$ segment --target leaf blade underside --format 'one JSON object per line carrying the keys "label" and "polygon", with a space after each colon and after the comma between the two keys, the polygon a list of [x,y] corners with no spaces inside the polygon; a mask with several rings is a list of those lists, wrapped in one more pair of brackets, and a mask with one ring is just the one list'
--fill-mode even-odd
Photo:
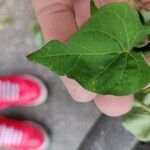
{"label": "leaf blade underside", "polygon": [[93,92],[100,94],[126,95],[137,92],[139,90],[149,83],[150,83],[150,67],[145,60],[142,53],[138,53],[132,52],[132,48],[143,42],[146,37],[150,34],[150,28],[142,25],[139,18],[138,13],[127,4],[123,3],[115,3],[104,6],[96,11],[89,21],[81,28],[79,32],[74,35],[65,45],[55,40],[51,41],[40,50],[29,55],[28,59],[46,66],[59,75],[66,76],[70,78],[74,79],[82,85],[86,89]]}

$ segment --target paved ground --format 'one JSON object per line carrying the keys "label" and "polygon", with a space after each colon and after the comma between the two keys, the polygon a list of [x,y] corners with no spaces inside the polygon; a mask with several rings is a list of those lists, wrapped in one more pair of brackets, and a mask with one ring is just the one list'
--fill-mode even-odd
{"label": "paved ground", "polygon": [[100,113],[97,109],[93,103],[79,104],[81,103],[74,102],[64,87],[62,83],[58,77],[51,72],[50,72],[45,68],[39,65],[32,64],[27,62],[25,58],[26,54],[38,48],[33,39],[31,35],[31,28],[35,21],[35,18],[32,6],[30,0],[0,0],[0,16],[1,20],[4,16],[11,16],[14,20],[14,24],[4,28],[0,32],[0,74],[23,73],[29,73],[34,74],[40,77],[45,80],[49,88],[49,97],[47,102],[41,106],[34,108],[16,108],[5,110],[0,112],[1,115],[5,115],[13,117],[23,118],[37,121],[44,124],[51,132],[52,137],[52,141],[51,150],[76,150],[79,145],[89,130],[96,120]]}
{"label": "paved ground", "polygon": [[39,65],[28,63],[24,56],[38,48],[31,34],[31,30],[33,25],[36,21],[31,2],[31,0],[0,0],[0,23],[3,18],[8,16],[13,18],[14,22],[13,24],[7,27],[2,28],[0,24],[0,74],[24,73],[28,73],[33,74],[39,77],[44,80],[48,87],[49,91],[49,97],[46,103],[40,106],[33,108],[13,108],[5,110],[0,111],[0,115],[3,115],[20,119],[24,119],[33,120],[42,124],[50,132],[51,138],[51,145],[50,150],[134,150],[148,150],[150,146],[144,144],[140,144],[135,147],[135,146],[138,141],[129,133],[123,128],[119,120],[117,119],[107,117],[100,114],[95,105],[91,102],[84,104],[78,103],[72,100],[59,78],[54,74],[45,68]]}
{"label": "paved ground", "polygon": [[[137,141],[130,133],[125,130],[121,124],[120,120],[117,118],[111,118],[104,115],[103,115],[99,117],[99,118],[82,143],[79,148],[79,150],[132,150],[137,143]],[[146,149],[139,149],[142,150],[148,150]],[[134,149],[134,150],[138,150],[136,149]]]}

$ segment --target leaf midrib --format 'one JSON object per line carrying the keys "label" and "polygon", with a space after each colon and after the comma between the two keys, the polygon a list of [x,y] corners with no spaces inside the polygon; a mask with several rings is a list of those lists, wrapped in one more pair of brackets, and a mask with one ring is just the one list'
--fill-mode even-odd
{"label": "leaf midrib", "polygon": [[47,55],[47,54],[44,56],[34,56],[34,58],[38,57],[42,57],[40,58],[45,57],[43,58],[50,57],[54,57],[67,56],[76,56],[74,55],[81,56],[79,55],[84,56],[96,56],[110,54],[122,54],[127,52],[123,52],[121,53],[106,53],[92,54],[81,54],[77,53],[71,54],[62,54],[56,55],[58,54],[54,55]]}
{"label": "leaf midrib", "polygon": [[[108,36],[112,37],[120,46],[125,52],[129,52],[128,51],[120,42],[116,37],[109,33],[105,32],[101,30],[95,29],[89,29],[91,30],[82,31],[82,33],[93,32],[99,32]],[[69,44],[71,44],[70,42]]]}

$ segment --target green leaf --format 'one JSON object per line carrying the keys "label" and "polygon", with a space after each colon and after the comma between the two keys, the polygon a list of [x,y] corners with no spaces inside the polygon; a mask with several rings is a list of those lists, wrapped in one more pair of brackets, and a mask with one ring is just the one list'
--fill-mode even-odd
{"label": "green leaf", "polygon": [[97,10],[98,12],[98,9],[94,3],[94,0],[91,0],[91,10],[90,8],[92,17],[94,15]]}
{"label": "green leaf", "polygon": [[142,53],[137,53],[131,50],[137,46],[144,41],[146,37],[150,34],[150,28],[141,24],[138,14],[135,10],[125,3],[113,3],[104,6],[97,11],[91,18],[68,42],[64,44],[56,40],[51,41],[38,51],[31,54],[28,57],[29,60],[45,65],[59,75],[68,77],[74,79],[79,83],[86,89],[93,92],[100,94],[127,95],[138,91],[149,83],[150,83],[150,67],[145,60]]}
{"label": "green leaf", "polygon": [[135,94],[135,102],[134,107],[131,112],[130,112],[124,116],[123,116],[122,120],[125,127],[126,128],[140,140],[143,141],[150,141],[150,88],[145,89]]}

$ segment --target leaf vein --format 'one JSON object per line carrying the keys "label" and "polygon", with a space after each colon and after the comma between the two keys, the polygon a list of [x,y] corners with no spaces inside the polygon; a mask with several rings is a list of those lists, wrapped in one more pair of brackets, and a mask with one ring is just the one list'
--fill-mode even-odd
{"label": "leaf vein", "polygon": [[126,48],[122,45],[118,39],[113,35],[108,33],[101,30],[95,29],[89,29],[91,30],[87,30],[81,33],[92,32],[90,31],[95,32],[99,32],[103,34],[107,35],[111,37],[116,41],[117,41],[119,45],[120,45],[123,50],[127,52]]}

